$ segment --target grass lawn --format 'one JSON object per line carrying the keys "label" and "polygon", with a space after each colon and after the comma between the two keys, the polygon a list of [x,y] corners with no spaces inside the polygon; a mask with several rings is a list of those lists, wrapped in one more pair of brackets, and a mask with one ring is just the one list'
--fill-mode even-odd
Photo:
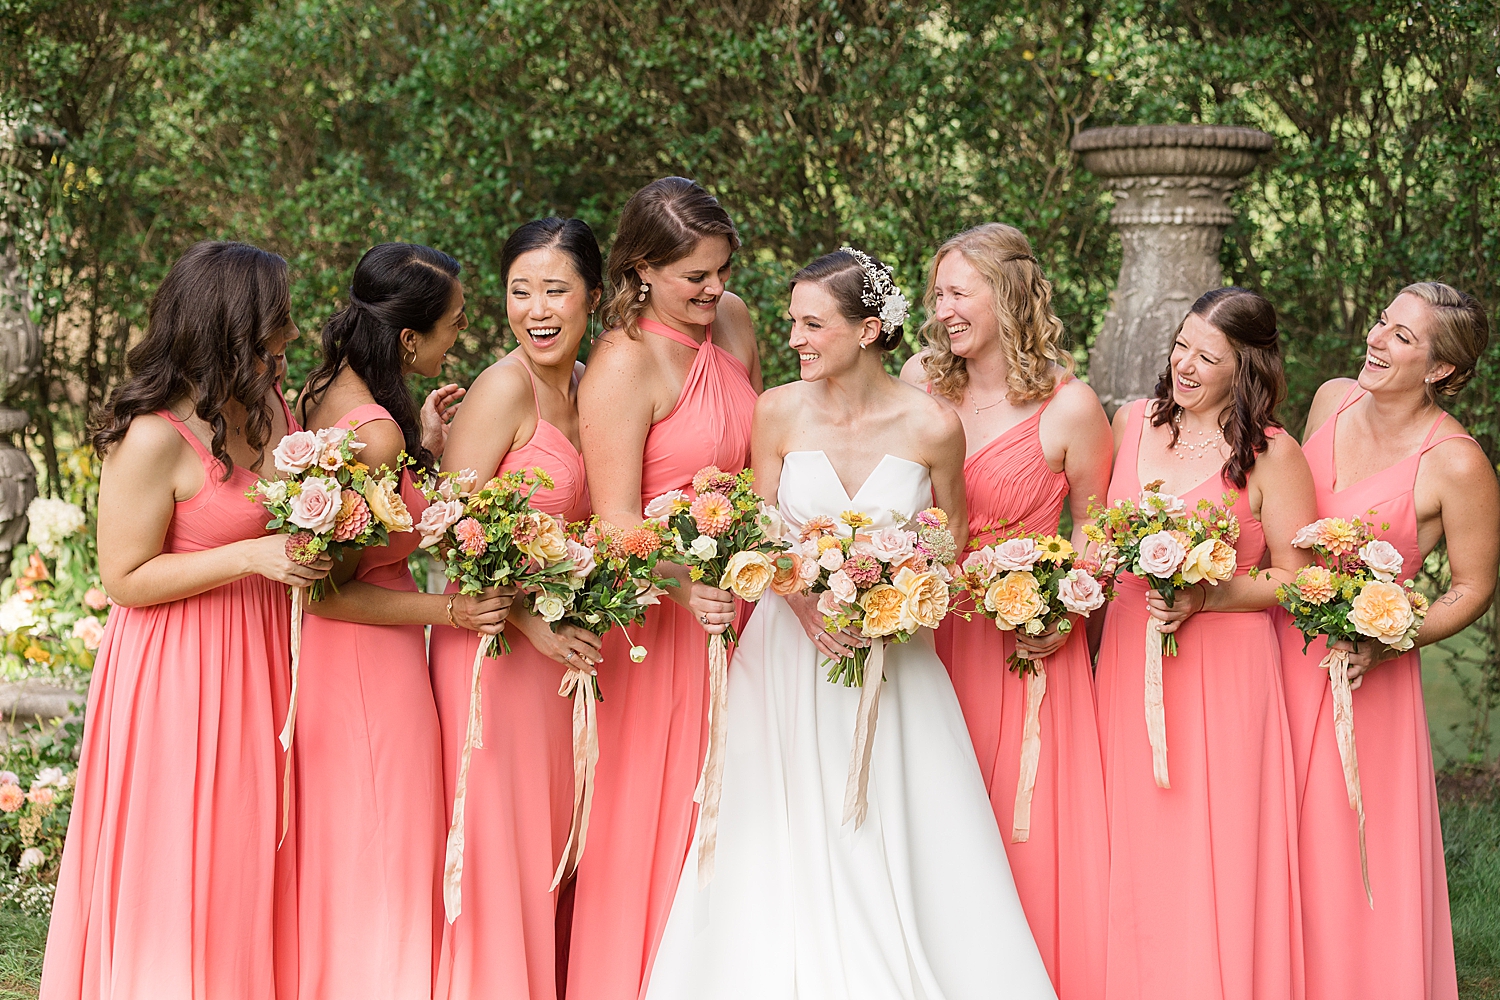
{"label": "grass lawn", "polygon": [[37,985],[41,974],[42,956],[47,926],[43,919],[26,916],[10,908],[0,908],[0,1000],[30,1000],[37,996]]}

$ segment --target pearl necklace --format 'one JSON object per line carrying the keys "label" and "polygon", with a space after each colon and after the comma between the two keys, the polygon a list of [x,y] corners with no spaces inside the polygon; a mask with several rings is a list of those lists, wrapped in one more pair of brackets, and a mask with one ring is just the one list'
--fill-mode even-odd
{"label": "pearl necklace", "polygon": [[[1182,436],[1188,429],[1183,426],[1181,410],[1172,420],[1178,432],[1178,440],[1172,449],[1176,458],[1181,461],[1191,461],[1204,457],[1212,449],[1216,454],[1219,445],[1224,442],[1222,428],[1215,431],[1213,435],[1208,437],[1196,444],[1191,444],[1185,441]],[[1203,432],[1195,431],[1194,433],[1202,434]]]}

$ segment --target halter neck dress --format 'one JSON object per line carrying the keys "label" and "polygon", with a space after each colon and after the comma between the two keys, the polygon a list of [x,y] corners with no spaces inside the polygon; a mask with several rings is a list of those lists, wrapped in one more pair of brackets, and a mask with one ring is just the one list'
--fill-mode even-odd
{"label": "halter neck dress", "polygon": [[[297,949],[293,913],[298,846],[291,836],[278,852],[283,758],[277,738],[290,695],[290,600],[286,586],[255,574],[168,604],[112,608],[94,667],[70,821],[52,913],[40,994],[48,1000],[149,997],[176,1000],[270,1000],[295,994]],[[265,508],[245,496],[259,474],[238,464],[226,481],[223,466],[185,424],[163,409],[155,414],[171,422],[202,462],[204,485],[194,496],[177,502],[162,547],[163,554],[204,551],[267,534]],[[283,401],[288,429],[297,428]]]}
{"label": "halter neck dress", "polygon": [[[537,651],[520,630],[510,625],[505,632],[512,652],[486,660],[481,689],[485,744],[472,754],[466,794],[466,839],[461,913],[452,925],[444,925],[434,999],[441,1000],[500,997],[518,1000],[552,1000],[557,994],[559,955],[557,921],[558,893],[551,892],[552,879],[569,834],[574,792],[571,735],[571,700],[558,696],[564,666]],[[441,721],[446,815],[451,819],[460,751],[466,732],[472,666],[480,639],[479,633],[443,625],[432,628],[431,651],[432,682]],[[530,468],[544,469],[554,480],[553,488],[538,490],[531,500],[537,508],[568,523],[589,517],[590,503],[581,455],[561,429],[543,419],[537,408],[535,432],[527,443],[508,452],[490,476]],[[599,835],[595,826],[586,849],[594,851]],[[535,376],[522,360],[531,380],[535,407]]]}
{"label": "halter neck dress", "polygon": [[[1317,668],[1327,648],[1321,639],[1307,646],[1287,615],[1278,614],[1300,813],[1301,878],[1308,998],[1379,996],[1452,1000],[1458,995],[1444,856],[1430,740],[1421,684],[1420,654],[1415,649],[1374,667],[1353,694],[1356,741],[1366,818],[1368,862],[1374,908],[1366,901],[1358,856],[1356,813],[1349,807],[1335,737],[1328,675]],[[1356,517],[1391,527],[1380,535],[1401,551],[1404,580],[1421,567],[1414,489],[1422,456],[1444,441],[1473,438],[1458,433],[1434,440],[1445,415],[1436,420],[1416,453],[1343,489],[1336,490],[1335,440],[1338,416],[1364,394],[1355,385],[1332,416],[1308,438],[1305,451],[1313,472],[1319,517]]]}
{"label": "halter neck dress", "polygon": [[[1041,754],[1033,796],[1029,839],[1019,844],[1011,840],[1026,698],[1026,679],[1008,669],[1005,660],[1015,648],[1015,637],[978,614],[968,621],[950,614],[935,633],[936,651],[947,667],[963,712],[1001,833],[1020,900],[1054,987],[1062,1000],[1098,999],[1103,993],[1105,910],[1109,854],[1092,666],[1086,638],[1081,631],[1046,661],[1047,690],[1041,705]],[[1069,486],[1065,474],[1049,467],[1037,432],[1051,397],[1033,415],[1001,433],[967,458],[964,469],[972,544],[983,545],[1023,532],[1056,533]]]}
{"label": "halter neck dress", "polygon": [[[604,701],[597,706],[600,752],[588,847],[579,868],[567,992],[571,1000],[638,1000],[678,885],[695,820],[693,796],[707,745],[707,635],[690,612],[674,601],[664,598],[630,634],[630,640],[649,649],[648,657],[638,665],[629,660],[627,638],[614,629],[606,637],[598,674]],[[691,493],[692,476],[707,464],[738,472],[749,460],[751,420],[757,396],[744,363],[714,343],[711,327],[701,345],[687,335],[653,320],[641,320],[639,328],[696,350],[676,407],[649,430],[642,455],[642,504],[673,488]]]}
{"label": "halter neck dress", "polygon": [[[1197,1000],[1300,1000],[1304,993],[1293,772],[1277,634],[1269,612],[1197,612],[1177,630],[1179,655],[1164,658],[1164,694],[1170,789],[1156,787],[1143,709],[1147,585],[1138,577],[1122,574],[1107,616],[1098,662],[1098,705],[1110,839],[1110,863],[1105,996],[1109,998],[1182,997]],[[1116,457],[1108,501],[1139,496],[1138,459],[1147,400],[1132,402],[1125,437]],[[1247,490],[1236,490],[1238,574],[1258,565],[1267,551],[1261,525],[1252,515]],[[1223,492],[1236,489],[1220,473],[1181,495],[1190,510],[1203,498],[1218,503]]]}
{"label": "halter neck dress", "polygon": [[[297,736],[293,751],[296,780],[299,863],[296,930],[300,941],[299,1000],[397,1000],[430,994],[441,907],[436,891],[441,871],[444,833],[437,715],[428,678],[425,633],[422,625],[372,625],[320,618],[312,601],[304,620]],[[388,546],[363,549],[354,579],[387,589],[416,592],[406,559],[418,544],[417,532],[391,533]],[[395,420],[384,407],[372,403],[356,407],[333,424],[357,432],[372,422]],[[427,506],[409,471],[402,471],[400,493],[415,522]]]}

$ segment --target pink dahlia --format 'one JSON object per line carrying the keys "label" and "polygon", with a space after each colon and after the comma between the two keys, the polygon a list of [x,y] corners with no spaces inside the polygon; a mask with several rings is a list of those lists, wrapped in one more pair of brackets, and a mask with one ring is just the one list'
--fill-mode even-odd
{"label": "pink dahlia", "polygon": [[736,482],[734,474],[725,472],[714,466],[707,466],[695,474],[692,483],[694,494],[700,494],[714,492],[726,493],[732,490]]}
{"label": "pink dahlia", "polygon": [[721,493],[712,491],[701,493],[693,502],[690,511],[699,531],[712,537],[717,537],[728,531],[732,524],[734,515],[733,508],[728,498]]}
{"label": "pink dahlia", "polygon": [[483,526],[475,519],[471,517],[465,517],[458,522],[453,529],[460,550],[470,557],[477,557],[484,554],[488,547]]}
{"label": "pink dahlia", "polygon": [[368,527],[372,520],[371,512],[365,499],[353,490],[343,490],[342,495],[342,505],[331,537],[333,542],[347,542],[359,537]]}
{"label": "pink dahlia", "polygon": [[301,565],[311,565],[320,553],[317,549],[313,548],[315,537],[311,532],[299,531],[288,536],[285,545],[285,552],[291,560]]}
{"label": "pink dahlia", "polygon": [[882,572],[880,563],[871,555],[862,554],[845,561],[841,568],[859,589],[863,590],[873,586],[880,581]]}

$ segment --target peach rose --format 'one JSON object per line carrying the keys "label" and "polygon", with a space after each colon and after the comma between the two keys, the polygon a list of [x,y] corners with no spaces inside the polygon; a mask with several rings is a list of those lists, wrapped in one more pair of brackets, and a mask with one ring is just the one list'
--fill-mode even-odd
{"label": "peach rose", "polygon": [[518,541],[517,546],[525,555],[535,559],[544,566],[560,562],[567,556],[566,535],[560,522],[547,513],[536,511],[526,515],[536,529],[534,537],[528,543],[522,544]]}
{"label": "peach rose", "polygon": [[1294,584],[1301,597],[1312,605],[1321,605],[1333,598],[1336,588],[1331,571],[1321,566],[1307,566],[1299,570],[1294,580]]}
{"label": "peach rose", "polygon": [[0,784],[0,812],[12,813],[18,810],[25,800],[25,793],[18,784]]}
{"label": "peach rose", "polygon": [[770,585],[772,592],[781,596],[787,596],[803,589],[807,582],[802,579],[801,571],[804,561],[799,552],[787,551],[778,555],[775,564],[775,568]]}
{"label": "peach rose", "polygon": [[1291,543],[1294,548],[1311,549],[1318,545],[1320,521],[1302,527],[1294,536]]}
{"label": "peach rose", "polygon": [[976,582],[987,583],[1004,571],[993,546],[985,546],[971,553],[963,560],[962,569],[965,575],[973,578]]}
{"label": "peach rose", "polygon": [[596,565],[594,549],[571,539],[566,540],[567,557],[574,564],[570,574],[574,579],[581,580],[586,579],[594,569]]}
{"label": "peach rose", "polygon": [[868,637],[879,637],[893,634],[901,629],[905,597],[897,588],[888,584],[878,584],[866,593],[860,603],[865,613],[861,628],[862,634]]}
{"label": "peach rose", "polygon": [[420,548],[430,548],[438,544],[447,531],[464,516],[464,504],[458,500],[432,502],[424,511],[416,528],[421,537]]}
{"label": "peach rose", "polygon": [[1186,549],[1171,532],[1157,532],[1142,539],[1139,548],[1139,566],[1145,574],[1160,578],[1170,577],[1177,571],[1186,555]]}
{"label": "peach rose", "polygon": [[831,574],[828,580],[829,591],[841,602],[847,604],[855,604],[858,596],[858,589],[850,576],[841,569]]}
{"label": "peach rose", "polygon": [[82,599],[84,604],[91,609],[96,611],[103,610],[109,605],[110,599],[105,591],[96,587],[91,587],[85,593]]}
{"label": "peach rose", "polygon": [[1221,539],[1214,538],[1206,540],[1193,547],[1186,555],[1182,571],[1185,582],[1193,585],[1204,580],[1216,586],[1218,582],[1227,581],[1233,577],[1237,562],[1235,550]]}
{"label": "peach rose", "polygon": [[105,629],[104,625],[96,616],[90,615],[79,619],[72,625],[71,636],[80,639],[87,650],[97,650],[101,644]]}
{"label": "peach rose", "polygon": [[739,551],[730,557],[719,585],[744,600],[752,602],[759,600],[769,585],[775,572],[775,566],[767,554],[756,551]]}
{"label": "peach rose", "polygon": [[1046,603],[1040,593],[1039,584],[1035,576],[1028,571],[1023,570],[1010,573],[987,589],[984,598],[985,608],[995,613],[997,626],[1003,630],[1010,631],[1046,611]]}
{"label": "peach rose", "polygon": [[53,788],[48,786],[35,786],[26,794],[26,798],[34,804],[43,807],[53,804],[55,797],[55,792]]}
{"label": "peach rose", "polygon": [[691,506],[691,500],[683,490],[674,489],[658,496],[651,500],[646,506],[643,513],[646,518],[654,518],[666,516],[677,513]]}
{"label": "peach rose", "polygon": [[322,451],[321,443],[312,431],[297,431],[284,436],[273,451],[274,465],[280,471],[289,475],[296,475],[305,471],[316,463]]}
{"label": "peach rose", "polygon": [[936,628],[946,614],[949,606],[949,589],[936,573],[930,570],[917,572],[904,567],[894,576],[893,585],[904,594],[902,627],[904,631],[913,631],[917,627]]}
{"label": "peach rose", "polygon": [[341,491],[336,480],[312,476],[302,482],[300,492],[291,500],[289,518],[292,523],[309,531],[320,534],[332,530],[341,506]]}
{"label": "peach rose", "polygon": [[413,520],[410,512],[399,493],[399,481],[393,478],[368,478],[365,483],[364,496],[372,515],[391,533],[408,532],[413,529]]}
{"label": "peach rose", "polygon": [[824,590],[820,595],[816,607],[819,612],[828,618],[833,618],[843,613],[846,607],[833,592]]}
{"label": "peach rose", "polygon": [[1366,584],[1352,602],[1349,620],[1358,632],[1398,649],[1408,648],[1413,642],[1405,636],[1415,621],[1415,614],[1403,588],[1393,583],[1374,581]]}

